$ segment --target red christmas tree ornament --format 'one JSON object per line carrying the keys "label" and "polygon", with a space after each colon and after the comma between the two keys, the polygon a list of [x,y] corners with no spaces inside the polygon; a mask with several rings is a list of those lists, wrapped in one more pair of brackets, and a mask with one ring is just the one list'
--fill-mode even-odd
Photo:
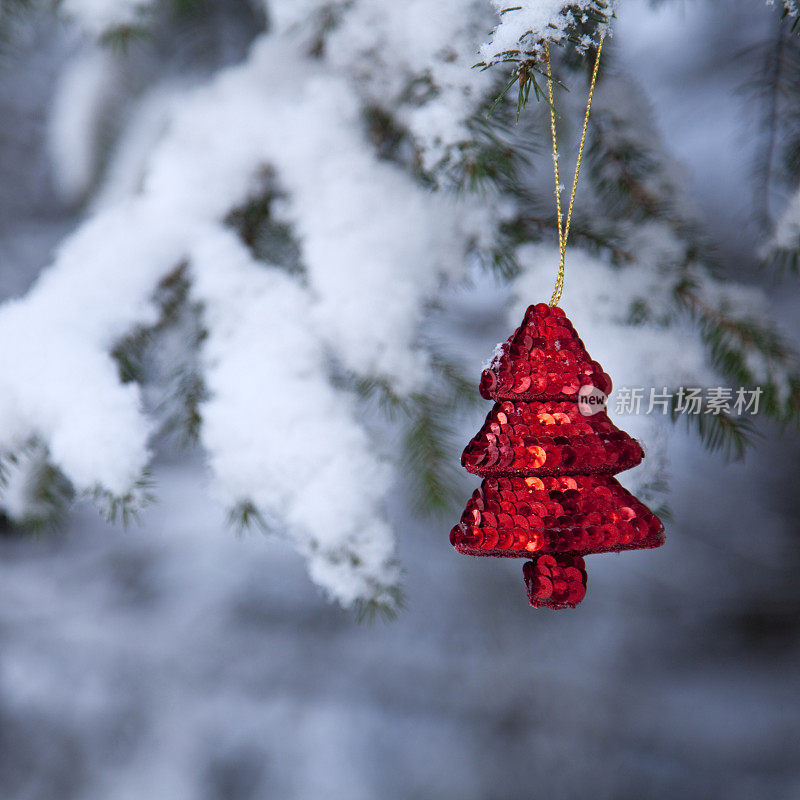
{"label": "red christmas tree ornament", "polygon": [[472,495],[459,523],[451,530],[451,543],[460,553],[477,556],[534,558],[523,565],[523,573],[531,605],[558,609],[577,606],[587,590],[583,555],[655,547],[664,543],[663,523],[644,505],[620,485],[612,475],[640,464],[644,454],[639,444],[612,423],[601,406],[587,400],[605,396],[611,391],[611,379],[590,356],[561,308],[540,303],[527,309],[523,323],[499,349],[481,377],[481,396],[496,401],[482,427],[463,452],[462,465],[484,479]]}

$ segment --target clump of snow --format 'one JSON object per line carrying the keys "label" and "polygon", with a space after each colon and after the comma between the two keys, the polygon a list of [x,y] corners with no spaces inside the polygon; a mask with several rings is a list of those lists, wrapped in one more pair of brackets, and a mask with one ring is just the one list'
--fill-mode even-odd
{"label": "clump of snow", "polygon": [[354,4],[326,40],[326,52],[331,63],[344,72],[357,77],[356,87],[370,103],[389,109],[398,122],[411,133],[420,152],[424,169],[431,171],[449,155],[450,148],[469,138],[466,123],[488,100],[494,76],[471,68],[478,59],[476,48],[493,21],[490,6],[483,0],[440,0],[436,4],[425,0],[407,0],[403,3],[386,2]]}
{"label": "clump of snow", "polygon": [[188,87],[174,81],[157,84],[154,88],[144,93],[130,113],[124,129],[115,145],[101,183],[91,197],[91,205],[97,209],[116,203],[139,192],[142,187],[148,168],[149,158],[162,139],[174,114],[176,105],[183,101]]}
{"label": "clump of snow", "polygon": [[495,347],[491,355],[481,366],[481,371],[491,369],[498,365],[503,353],[503,346],[504,342],[498,342]]}
{"label": "clump of snow", "polygon": [[129,201],[92,218],[62,245],[51,268],[45,271],[26,297],[0,306],[0,417],[0,451],[14,451],[33,438],[47,444],[52,462],[61,469],[79,490],[89,490],[99,485],[117,496],[126,493],[135,482],[148,462],[147,439],[151,426],[140,410],[139,392],[134,384],[122,384],[110,352],[117,340],[137,324],[155,322],[155,310],[149,299],[161,276],[183,258],[186,232],[178,216],[166,221],[160,209]]}
{"label": "clump of snow", "polygon": [[326,376],[326,357],[322,340],[311,325],[313,297],[286,274],[253,261],[243,244],[229,230],[207,230],[192,246],[190,255],[194,297],[202,303],[210,335],[202,352],[210,399],[203,406],[202,442],[207,451],[220,498],[229,508],[244,500],[254,502],[264,515],[288,525],[296,545],[307,557],[312,578],[345,605],[375,594],[376,587],[391,587],[399,575],[393,563],[394,539],[380,512],[390,485],[391,473],[387,465],[378,460],[357,417],[351,399],[332,387]]}

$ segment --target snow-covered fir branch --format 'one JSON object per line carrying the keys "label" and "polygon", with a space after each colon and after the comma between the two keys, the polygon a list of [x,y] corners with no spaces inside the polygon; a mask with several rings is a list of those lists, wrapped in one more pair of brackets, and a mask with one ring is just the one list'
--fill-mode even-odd
{"label": "snow-covered fir branch", "polygon": [[[203,346],[203,368],[210,399],[201,406],[202,433],[220,497],[231,507],[247,501],[291,531],[315,579],[346,606],[358,599],[388,601],[397,573],[381,505],[390,487],[391,473],[371,442],[356,412],[354,395],[331,386],[331,365],[354,375],[380,378],[398,397],[423,390],[431,375],[430,353],[415,343],[420,317],[443,279],[458,280],[475,239],[490,234],[493,214],[471,198],[435,197],[400,168],[375,156],[364,136],[359,101],[347,82],[298,54],[292,33],[262,37],[246,63],[221,74],[206,86],[183,96],[170,115],[167,130],[141,163],[142,185],[97,212],[62,246],[56,259],[26,298],[0,311],[1,338],[21,344],[2,353],[1,449],[13,452],[32,437],[45,443],[51,464],[80,492],[118,498],[129,496],[146,467],[152,423],[143,412],[137,384],[121,382],[111,352],[132,330],[157,323],[156,287],[182,262],[188,262],[193,297],[201,304],[208,335]],[[273,209],[302,242],[302,275],[289,276],[274,265],[252,263],[243,244],[221,226],[231,211],[259,193],[266,169],[274,170],[286,200]]]}
{"label": "snow-covered fir branch", "polygon": [[[76,494],[93,498],[107,515],[130,516],[151,493],[147,473],[155,440],[176,429],[205,450],[215,492],[239,524],[253,523],[287,538],[307,560],[311,578],[342,604],[389,608],[397,602],[398,566],[384,508],[399,475],[419,481],[423,507],[441,504],[459,457],[449,437],[453,409],[468,395],[492,343],[467,368],[421,333],[446,285],[456,286],[483,264],[511,287],[510,322],[517,324],[526,304],[549,298],[556,260],[544,103],[515,124],[513,103],[500,102],[488,122],[485,113],[505,82],[499,71],[470,69],[496,15],[485,0],[393,1],[263,0],[264,26],[240,63],[178,81],[159,63],[131,90],[133,57],[98,43],[111,31],[146,20],[147,4],[73,0],[61,7],[90,34],[63,70],[50,120],[50,147],[57,185],[72,203],[87,197],[87,214],[27,295],[0,307],[0,356],[0,464],[9,464],[1,506],[16,520],[49,519]],[[618,72],[600,74],[567,267],[566,306],[593,352],[620,384],[699,385],[726,377],[769,382],[777,399],[772,415],[779,417],[795,402],[795,364],[770,333],[750,323],[762,306],[760,293],[719,281],[665,151],[638,88]],[[566,84],[583,87],[586,73],[572,54],[614,9],[597,3],[539,1],[502,14],[482,57],[491,61],[514,49],[534,57],[541,38],[566,45],[553,67]],[[648,447],[648,467],[631,478],[654,486],[663,470],[668,424],[632,421],[630,427]],[[395,453],[376,432],[370,398],[396,416],[386,423],[402,444]],[[120,104],[126,130],[99,133],[110,103]],[[578,118],[578,102],[558,93],[561,114]]]}

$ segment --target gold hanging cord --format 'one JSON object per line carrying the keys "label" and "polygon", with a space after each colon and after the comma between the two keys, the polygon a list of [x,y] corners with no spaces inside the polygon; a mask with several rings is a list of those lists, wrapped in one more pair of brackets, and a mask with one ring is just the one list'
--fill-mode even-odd
{"label": "gold hanging cord", "polygon": [[567,239],[569,232],[579,174],[594,90],[600,61],[603,39],[601,38],[598,43],[596,56],[592,74],[582,131],[566,220],[562,226],[562,216],[560,192],[561,188],[559,170],[559,159],[554,102],[553,85],[549,44],[545,41],[545,49],[547,64],[547,77],[553,152],[556,203],[560,258],[559,266],[554,290],[549,303],[552,306],[557,304],[560,299],[564,285],[565,257]]}

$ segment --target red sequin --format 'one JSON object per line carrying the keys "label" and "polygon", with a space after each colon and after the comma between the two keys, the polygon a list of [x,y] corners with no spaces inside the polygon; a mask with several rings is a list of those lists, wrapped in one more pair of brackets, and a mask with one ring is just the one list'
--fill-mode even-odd
{"label": "red sequin", "polygon": [[502,347],[502,351],[482,374],[480,388],[482,396],[496,401],[481,429],[467,446],[462,457],[463,467],[485,479],[469,500],[460,522],[451,530],[450,541],[459,553],[478,556],[534,558],[522,568],[530,602],[534,607],[565,608],[579,604],[586,592],[586,574],[582,555],[657,547],[664,542],[663,523],[644,505],[622,487],[612,475],[640,464],[644,454],[638,443],[611,422],[604,410],[586,417],[579,411],[577,393],[581,386],[593,385],[606,394],[611,391],[611,378],[590,357],[561,308],[538,304],[527,309],[522,325]]}

